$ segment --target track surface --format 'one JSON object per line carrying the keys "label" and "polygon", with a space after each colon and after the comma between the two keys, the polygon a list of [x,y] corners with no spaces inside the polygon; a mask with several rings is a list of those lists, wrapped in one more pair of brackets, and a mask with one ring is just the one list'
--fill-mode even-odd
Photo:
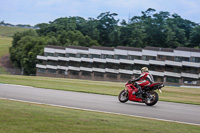
{"label": "track surface", "polygon": [[89,110],[94,110],[102,112],[109,112],[113,113],[137,116],[166,120],[197,125],[200,125],[200,106],[198,105],[183,104],[167,102],[163,102],[159,101],[155,106],[149,107],[142,103],[137,103],[133,102],[121,103],[118,101],[118,97],[114,96],[101,95],[75,92],[55,90],[38,88],[23,86],[3,84],[0,84],[0,98],[12,99],[25,101],[41,103],[46,104],[50,104],[75,108],[79,108]]}

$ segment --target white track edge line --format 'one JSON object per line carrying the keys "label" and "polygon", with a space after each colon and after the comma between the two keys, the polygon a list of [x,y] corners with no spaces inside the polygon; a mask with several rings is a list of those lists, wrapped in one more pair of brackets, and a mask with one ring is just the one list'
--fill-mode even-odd
{"label": "white track edge line", "polygon": [[13,86],[20,87],[25,87],[30,88],[34,88],[36,87],[30,86],[21,85],[13,84],[1,83],[0,84],[3,85]]}
{"label": "white track edge line", "polygon": [[8,98],[4,98],[0,97],[0,99],[7,100],[16,101],[30,103],[44,105],[48,105],[56,107],[70,108],[71,109],[81,110],[94,112],[105,113],[109,114],[122,115],[134,117],[141,118],[156,120],[164,121],[169,122],[173,122],[178,123],[191,125],[200,126],[200,124],[192,123],[177,121],[164,119],[154,118],[142,116],[134,115],[125,114],[119,113],[111,112],[96,110],[82,108],[67,106],[59,105],[51,104],[36,102],[21,100]]}

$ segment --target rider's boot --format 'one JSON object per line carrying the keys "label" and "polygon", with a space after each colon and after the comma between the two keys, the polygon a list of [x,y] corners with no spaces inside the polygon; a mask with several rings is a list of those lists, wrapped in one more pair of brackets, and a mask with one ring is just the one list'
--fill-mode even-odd
{"label": "rider's boot", "polygon": [[136,93],[137,92],[133,91],[132,95],[136,95]]}
{"label": "rider's boot", "polygon": [[142,90],[140,86],[138,86],[138,90],[135,94],[137,99],[138,98],[141,98],[142,94]]}
{"label": "rider's boot", "polygon": [[142,94],[142,90],[140,86],[137,87],[138,91],[136,93],[135,90],[132,94],[132,95],[136,95],[137,96],[141,94]]}

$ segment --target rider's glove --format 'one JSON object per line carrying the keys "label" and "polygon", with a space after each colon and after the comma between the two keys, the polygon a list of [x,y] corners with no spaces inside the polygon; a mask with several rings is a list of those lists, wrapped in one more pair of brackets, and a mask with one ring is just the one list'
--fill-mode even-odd
{"label": "rider's glove", "polygon": [[130,80],[129,79],[128,84],[131,84],[133,82]]}
{"label": "rider's glove", "polygon": [[132,78],[131,83],[135,82],[134,78],[133,80]]}

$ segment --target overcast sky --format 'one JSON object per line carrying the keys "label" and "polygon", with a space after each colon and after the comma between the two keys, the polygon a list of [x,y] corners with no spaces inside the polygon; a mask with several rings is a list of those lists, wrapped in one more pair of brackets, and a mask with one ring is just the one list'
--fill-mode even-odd
{"label": "overcast sky", "polygon": [[162,11],[167,11],[171,13],[171,14],[176,13],[182,17],[182,18],[190,20],[197,23],[200,23],[200,0],[0,0],[0,21],[4,20],[4,22],[14,24],[27,24],[34,25],[40,23],[47,23],[61,17],[78,16],[83,17],[87,20],[89,17],[96,18],[101,13],[110,11],[112,13],[117,13],[120,20],[124,19],[127,21],[129,17],[134,16],[141,16],[141,11],[145,11],[149,8],[154,8],[157,12]]}

